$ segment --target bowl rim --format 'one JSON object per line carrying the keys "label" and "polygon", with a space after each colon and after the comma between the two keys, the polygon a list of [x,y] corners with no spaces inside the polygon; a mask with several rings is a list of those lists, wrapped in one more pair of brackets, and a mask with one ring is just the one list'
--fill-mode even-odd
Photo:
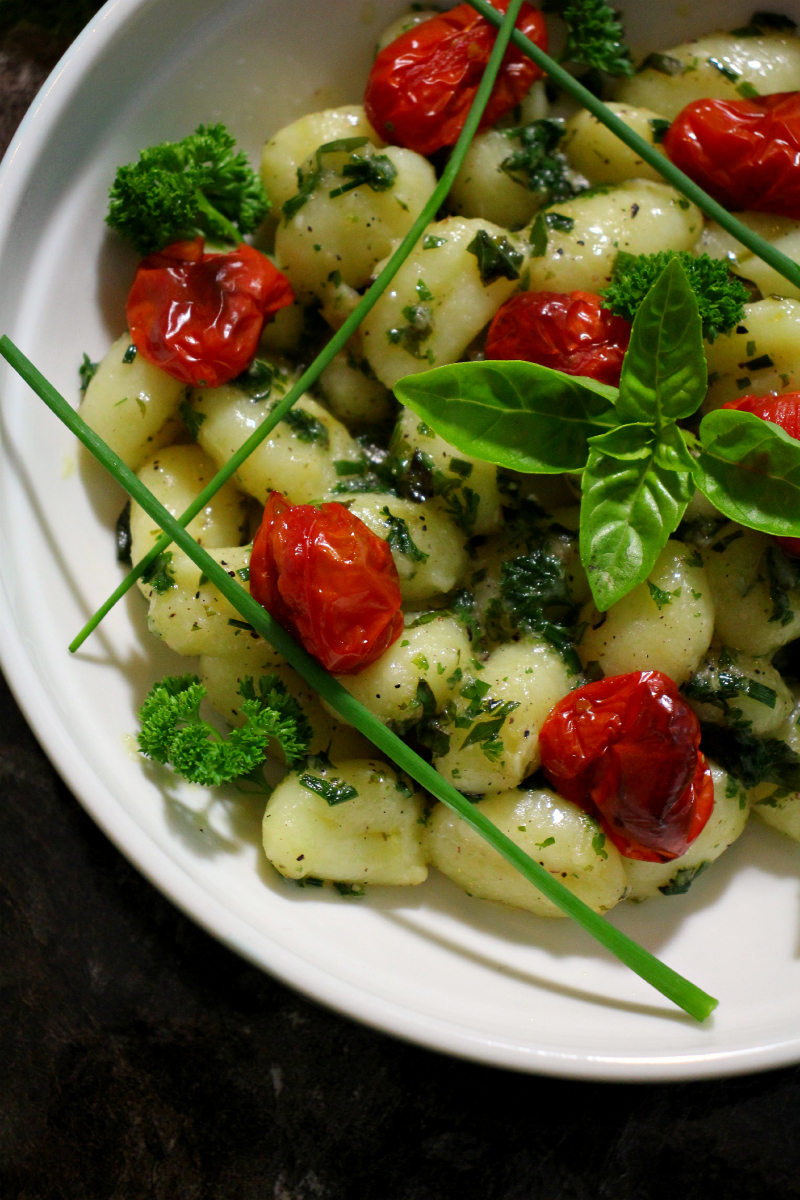
{"label": "bowl rim", "polygon": [[[5,577],[0,572],[0,665],[12,692],[45,753],[81,805],[122,854],[182,912],[233,951],[310,998],[378,1030],[434,1050],[494,1066],[580,1080],[642,1082],[698,1079],[748,1073],[785,1065],[800,1059],[800,1035],[743,1049],[661,1055],[612,1056],[526,1047],[419,1013],[334,976],[255,929],[188,875],[122,807],[75,745],[37,671],[32,670],[23,639],[19,634]],[[17,209],[44,144],[88,72],[124,26],[138,11],[151,6],[159,0],[108,0],[55,65],[26,112],[0,165],[0,257],[4,250]]]}

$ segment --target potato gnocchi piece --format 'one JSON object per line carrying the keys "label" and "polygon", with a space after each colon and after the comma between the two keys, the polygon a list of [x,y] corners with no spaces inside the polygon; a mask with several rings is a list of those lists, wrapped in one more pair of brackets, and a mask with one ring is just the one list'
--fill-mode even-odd
{"label": "potato gnocchi piece", "polygon": [[778,671],[766,659],[758,659],[723,646],[716,645],[711,647],[690,682],[684,688],[685,694],[701,722],[721,725],[746,723],[748,732],[758,737],[775,737],[790,715],[794,704],[793,697]]}
{"label": "potato gnocchi piece", "polygon": [[[587,109],[581,109],[566,121],[566,137],[560,146],[574,168],[592,184],[617,184],[633,179],[645,179],[661,183],[663,177],[621,141]],[[661,145],[655,141],[655,131],[663,118],[649,108],[637,108],[624,104],[611,102],[606,106],[647,142],[663,153]]]}
{"label": "potato gnocchi piece", "polygon": [[750,810],[744,791],[720,766],[709,762],[714,782],[714,807],[706,825],[684,855],[663,864],[642,861],[621,857],[630,892],[628,898],[636,902],[661,895],[668,896],[683,894],[688,891],[693,881],[725,851],[743,832]]}
{"label": "potato gnocchi piece", "polygon": [[374,663],[353,675],[339,676],[339,682],[384,723],[403,731],[433,711],[440,712],[454,695],[460,681],[473,666],[472,651],[462,629],[454,619],[445,614],[418,626],[407,628],[399,639]]}
{"label": "potato gnocchi piece", "polygon": [[750,655],[770,657],[780,647],[800,636],[800,591],[796,567],[767,535],[728,522],[719,527],[712,543],[701,550],[714,603],[716,637],[726,645]]}
{"label": "potato gnocchi piece", "polygon": [[[139,470],[138,476],[172,515],[179,516],[195,499],[216,473],[217,468],[212,459],[197,445],[178,444],[156,451]],[[246,534],[248,522],[248,501],[232,481],[228,481],[187,527],[187,531],[204,547],[229,547],[241,542]],[[137,562],[150,550],[162,531],[136,502],[132,502],[130,515],[131,549],[132,562]]]}
{"label": "potato gnocchi piece", "polygon": [[691,250],[701,233],[703,220],[699,209],[666,184],[637,179],[626,184],[605,188],[552,206],[537,217],[536,222],[547,222],[547,241],[543,253],[538,254],[536,225],[531,231],[532,251],[529,290],[564,292],[579,290],[597,292],[610,283],[615,257],[619,250],[636,255],[667,250]]}
{"label": "potato gnocchi piece", "polygon": [[744,307],[744,321],[729,335],[718,338],[706,348],[710,387],[702,407],[703,413],[719,408],[726,402],[744,395],[764,395],[773,391],[780,393],[800,389],[800,301],[770,297]]}
{"label": "potato gnocchi piece", "polygon": [[489,129],[475,137],[466,155],[447,200],[448,210],[462,217],[483,219],[508,229],[522,229],[542,206],[542,193],[533,191],[505,170],[504,166],[521,146],[519,138],[514,136],[514,130]]}
{"label": "potato gnocchi piece", "polygon": [[[142,589],[149,602],[148,625],[151,633],[162,640],[176,653],[187,656],[201,654],[220,656],[233,651],[241,639],[250,634],[238,612],[185,554],[173,547],[154,562],[146,585]],[[224,548],[209,548],[208,553],[227,570],[228,574],[249,591],[249,561],[252,547],[248,545]]]}
{"label": "potato gnocchi piece", "polygon": [[402,408],[392,440],[391,453],[397,462],[401,475],[415,495],[440,496],[446,510],[465,536],[489,534],[499,528],[502,520],[502,497],[497,466],[465,455],[447,443],[409,409]]}
{"label": "potato gnocchi piece", "polygon": [[349,508],[378,536],[389,542],[398,572],[403,600],[410,603],[426,600],[451,590],[461,576],[468,562],[464,535],[460,533],[451,520],[432,503],[419,503],[382,495],[365,494],[356,498]]}
{"label": "potato gnocchi piece", "polygon": [[661,53],[650,55],[637,74],[620,82],[616,89],[617,99],[627,104],[648,107],[673,120],[689,102],[703,98],[739,100],[741,84],[750,84],[761,94],[797,90],[800,86],[800,39],[789,33],[767,33],[753,37],[720,32],[673,47]]}
{"label": "potato gnocchi piece", "polygon": [[[357,463],[361,460],[360,448],[342,424],[321,405],[309,397],[301,397],[284,420],[279,423],[236,472],[236,478],[243,489],[263,504],[270,490],[279,490],[292,503],[299,504],[323,498],[339,481],[336,464],[346,461]],[[229,386],[193,391],[192,406],[199,420],[198,442],[221,468],[270,413],[274,404],[271,400],[255,401],[237,387]]]}
{"label": "potato gnocchi piece", "polygon": [[263,821],[263,843],[266,856],[279,873],[291,879],[315,878],[353,884],[416,885],[425,881],[427,870],[424,844],[425,806],[421,793],[413,791],[391,766],[373,759],[344,761],[328,768],[312,766],[290,773],[269,798]]}
{"label": "potato gnocchi piece", "polygon": [[264,144],[261,162],[261,178],[274,209],[279,210],[284,203],[297,193],[298,186],[297,170],[323,144],[346,138],[367,137],[374,147],[383,147],[384,143],[369,122],[362,105],[343,105],[338,107],[306,115],[284,127]]}
{"label": "potato gnocchi piece", "polygon": [[79,408],[80,416],[119,456],[128,467],[137,472],[153,451],[174,441],[181,429],[178,409],[186,394],[185,385],[151,364],[138,351],[129,362],[130,335],[126,331],[111,347],[100,363],[88,386]]}
{"label": "potato gnocchi piece", "polygon": [[[546,789],[517,789],[507,790],[480,802],[477,808],[511,839],[596,912],[606,912],[625,896],[626,882],[622,856],[604,836],[595,821],[573,803]],[[472,895],[528,910],[543,917],[564,917],[563,913],[455,814],[439,803],[428,820],[428,850],[430,863]]]}
{"label": "potato gnocchi piece", "polygon": [[[335,761],[369,756],[374,750],[370,742],[356,730],[325,710],[317,694],[302,678],[270,645],[257,635],[242,633],[233,648],[221,658],[202,654],[197,671],[207,691],[208,702],[232,725],[242,725],[241,708],[242,700],[238,687],[247,675],[257,682],[260,677],[276,673],[301,706],[314,733],[308,751],[313,754],[327,752]],[[272,746],[270,755],[284,759],[277,746]]]}
{"label": "potato gnocchi piece", "polygon": [[319,386],[326,402],[336,418],[351,428],[362,428],[389,418],[393,410],[393,398],[383,384],[375,378],[367,360],[348,345],[348,350],[340,352],[324,370],[319,379]]}
{"label": "potato gnocchi piece", "polygon": [[[348,291],[366,286],[378,261],[392,254],[396,241],[405,235],[433,192],[436,182],[434,170],[427,160],[409,149],[391,146],[379,151],[370,143],[354,152],[360,161],[387,160],[396,177],[375,191],[367,183],[334,195],[350,181],[342,172],[351,162],[352,152],[326,153],[322,159],[322,174],[318,185],[295,215],[283,218],[275,234],[275,256],[301,300],[318,300],[334,309],[344,287],[345,309],[352,298]],[[307,177],[316,169],[315,156],[301,168]],[[334,317],[331,323],[338,326],[347,315],[346,310],[340,321]]]}
{"label": "potato gnocchi piece", "polygon": [[694,673],[709,647],[714,629],[714,610],[713,590],[696,550],[674,539],[670,539],[658,559],[647,581],[639,585],[601,615],[591,601],[581,613],[580,622],[586,622],[586,631],[577,649],[584,664],[597,663],[606,676],[649,670],[661,671],[680,685]]}
{"label": "potato gnocchi piece", "polygon": [[465,793],[494,795],[516,786],[541,765],[538,738],[540,728],[554,704],[572,689],[576,682],[559,655],[550,645],[539,639],[527,638],[501,646],[492,652],[481,671],[466,671],[450,712],[436,723],[444,739],[434,745],[434,764],[441,775]]}
{"label": "potato gnocchi piece", "polygon": [[[525,265],[525,244],[500,227],[484,220],[452,217],[429,226],[417,246],[362,324],[364,352],[378,378],[390,389],[403,376],[460,360],[469,344],[516,289]],[[491,243],[504,248],[505,255],[498,267],[514,277],[493,276]],[[482,280],[478,254],[469,250],[471,244],[476,252],[482,248],[485,284]],[[386,263],[380,263],[376,268],[376,274]]]}
{"label": "potato gnocchi piece", "polygon": [[432,18],[440,15],[437,10],[420,8],[420,11],[411,11],[398,18],[385,29],[377,42],[376,53],[380,52],[402,35],[418,25]]}

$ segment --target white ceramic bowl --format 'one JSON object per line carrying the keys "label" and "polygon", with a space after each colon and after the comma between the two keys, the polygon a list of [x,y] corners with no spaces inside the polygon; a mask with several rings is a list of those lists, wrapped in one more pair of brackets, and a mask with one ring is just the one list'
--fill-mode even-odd
{"label": "white ceramic bowl", "polygon": [[[2,375],[0,442],[0,644],[3,668],[30,722],[63,777],[109,836],[163,892],[227,945],[319,1000],[385,1030],[439,1049],[518,1069],[604,1079],[688,1078],[760,1069],[800,1058],[797,845],[752,822],[744,836],[684,897],[615,909],[610,919],[722,1001],[713,1019],[698,1027],[566,921],[546,921],[469,898],[441,876],[416,889],[377,889],[359,903],[285,884],[270,870],[258,847],[258,811],[235,799],[211,806],[199,788],[171,789],[131,751],[136,708],[153,679],[179,665],[146,631],[142,598],[134,591],[74,659],[65,650],[72,636],[119,579],[110,532],[123,500],[117,486],[78,454],[73,440],[8,370]],[[377,34],[406,7],[400,0],[111,0],[52,73],[26,118],[0,173],[0,331],[7,332],[65,394],[77,401],[77,366],[83,351],[98,359],[120,331],[134,259],[103,226],[107,189],[116,167],[153,142],[181,137],[202,121],[224,121],[254,157],[265,137],[298,115],[345,101],[358,101]],[[667,5],[630,0],[625,15],[632,42],[653,49],[745,20],[756,0]]]}

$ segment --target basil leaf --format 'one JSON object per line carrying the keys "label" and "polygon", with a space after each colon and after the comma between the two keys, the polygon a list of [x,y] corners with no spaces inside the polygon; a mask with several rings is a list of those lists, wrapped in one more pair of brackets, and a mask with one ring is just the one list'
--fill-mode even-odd
{"label": "basil leaf", "polygon": [[780,427],[753,414],[735,410],[719,409],[706,415],[700,426],[701,451],[696,466],[696,484],[705,496],[727,516],[745,526],[778,536],[800,536],[800,442],[786,434]]}
{"label": "basil leaf", "polygon": [[525,473],[551,473],[582,470],[589,454],[588,439],[602,433],[617,423],[613,402],[617,390],[588,378],[570,376],[536,364],[519,361],[481,361],[440,367],[424,373],[406,376],[395,385],[395,396],[443,438],[465,454]]}
{"label": "basil leaf", "polygon": [[587,572],[594,600],[599,610],[604,611],[647,578],[671,533],[677,528],[694,489],[691,471],[663,467],[674,453],[671,433],[666,444],[647,426],[639,424],[620,427],[591,440],[589,462],[583,475],[580,535],[580,555]]}
{"label": "basil leaf", "polygon": [[621,424],[647,421],[660,429],[666,421],[687,417],[697,410],[707,391],[707,373],[698,303],[682,265],[678,259],[672,259],[646,295],[634,319],[629,347],[624,359],[617,408]]}

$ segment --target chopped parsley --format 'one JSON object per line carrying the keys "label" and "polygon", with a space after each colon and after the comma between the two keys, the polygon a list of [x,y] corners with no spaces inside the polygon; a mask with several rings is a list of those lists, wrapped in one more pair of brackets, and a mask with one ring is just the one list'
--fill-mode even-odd
{"label": "chopped parsley", "polygon": [[141,576],[143,582],[150,585],[157,594],[161,595],[176,585],[172,568],[173,554],[170,550],[160,553]]}
{"label": "chopped parsley", "polygon": [[188,432],[194,441],[197,442],[200,429],[203,423],[206,419],[206,414],[197,410],[192,404],[190,400],[186,399],[181,404],[179,408],[179,413]]}
{"label": "chopped parsley", "polygon": [[570,177],[568,159],[562,154],[557,152],[557,147],[564,135],[564,125],[554,120],[545,118],[506,131],[505,136],[520,143],[520,148],[514,151],[500,163],[500,169],[516,182],[540,196],[542,205],[561,202],[570,199],[581,191],[580,187],[573,183]]}
{"label": "chopped parsley", "polygon": [[380,514],[389,526],[389,531],[386,540],[393,551],[404,555],[414,562],[423,563],[429,558],[429,554],[421,550],[413,540],[409,531],[407,522],[403,519],[392,514],[388,506],[384,506]]}
{"label": "chopped parsley", "polygon": [[84,352],[82,361],[78,368],[78,372],[80,380],[80,388],[81,392],[85,392],[96,373],[99,367],[99,362],[93,362],[89,359],[88,355]]}
{"label": "chopped parsley", "polygon": [[177,773],[192,782],[211,787],[244,777],[267,791],[260,768],[265,758],[270,740],[278,740],[290,766],[304,755],[312,733],[301,707],[277,676],[260,677],[257,689],[251,676],[245,677],[238,688],[243,700],[241,712],[246,724],[232,730],[226,740],[221,738],[217,730],[199,717],[199,708],[207,692],[197,676],[188,675],[180,677],[167,677],[154,685],[139,711],[141,730],[138,736],[139,748],[144,755],[163,764],[171,764]]}
{"label": "chopped parsley", "polygon": [[687,867],[679,869],[669,881],[658,889],[661,893],[668,896],[684,894],[688,892],[691,885],[711,864],[710,860],[705,860],[694,867]]}
{"label": "chopped parsley", "polygon": [[740,279],[731,275],[725,261],[713,259],[705,253],[696,257],[691,252],[667,250],[653,254],[636,256],[623,251],[616,255],[611,285],[601,291],[606,305],[614,314],[632,322],[645,296],[671,260],[678,258],[687,275],[698,302],[704,337],[711,343],[721,334],[730,332],[743,319],[745,303],[749,300],[747,289]]}
{"label": "chopped parsley", "polygon": [[520,268],[524,260],[524,254],[515,248],[505,236],[494,238],[484,229],[479,229],[476,235],[465,249],[476,257],[481,280],[484,287],[488,286],[502,278],[512,281],[520,277]]}
{"label": "chopped parsley", "polygon": [[285,414],[282,420],[289,427],[300,442],[311,444],[318,444],[323,450],[329,446],[329,433],[327,427],[315,417],[302,409],[294,408]]}
{"label": "chopped parsley", "polygon": [[551,229],[559,232],[570,233],[574,227],[574,219],[565,214],[550,212],[548,213],[539,213],[534,222],[531,231],[530,245],[532,258],[543,257],[547,251],[549,233]]}

